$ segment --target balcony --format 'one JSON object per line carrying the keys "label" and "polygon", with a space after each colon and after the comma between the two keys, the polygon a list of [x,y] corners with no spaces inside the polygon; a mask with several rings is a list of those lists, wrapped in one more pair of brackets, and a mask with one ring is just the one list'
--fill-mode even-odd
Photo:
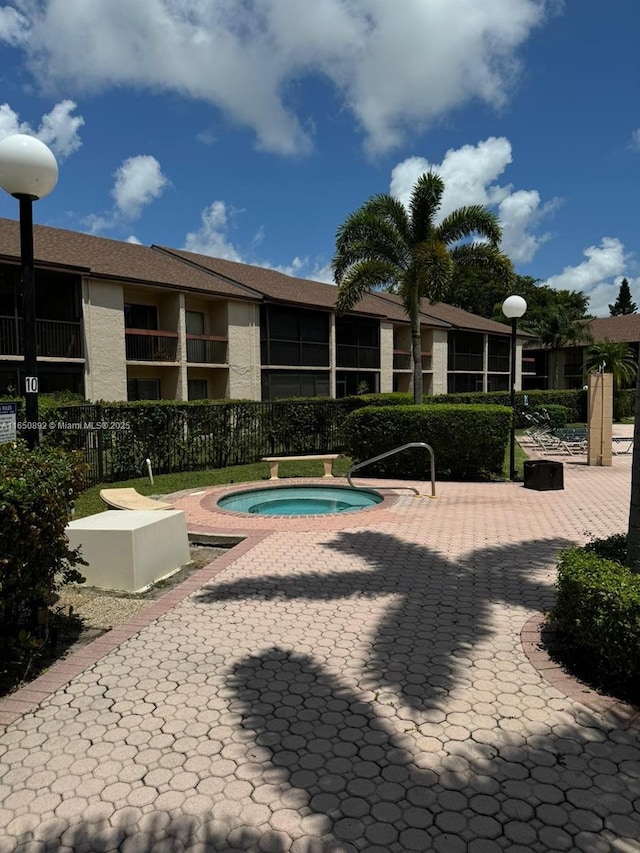
{"label": "balcony", "polygon": [[228,364],[228,339],[219,337],[201,335],[187,334],[186,349],[188,363],[217,364]]}
{"label": "balcony", "polygon": [[393,370],[410,370],[412,367],[411,351],[401,350],[394,350],[393,355]]}
{"label": "balcony", "polygon": [[340,344],[337,347],[337,368],[347,368],[376,369],[380,367],[380,351],[378,347]]}
{"label": "balcony", "polygon": [[261,344],[261,360],[263,365],[269,365],[319,367],[328,367],[330,362],[329,355],[329,343],[296,341],[273,339],[268,340],[262,339]]}
{"label": "balcony", "polygon": [[536,375],[536,358],[528,358],[522,357],[522,374],[532,375]]}
{"label": "balcony", "polygon": [[[37,356],[44,358],[77,359],[83,358],[82,335],[81,322],[74,322],[50,320],[36,320],[36,336]],[[0,316],[0,356],[18,356],[23,355],[24,345],[22,318],[7,316]]]}
{"label": "balcony", "polygon": [[126,353],[126,359],[130,361],[175,362],[177,357],[177,348],[178,336],[177,332],[142,329],[125,329]]}

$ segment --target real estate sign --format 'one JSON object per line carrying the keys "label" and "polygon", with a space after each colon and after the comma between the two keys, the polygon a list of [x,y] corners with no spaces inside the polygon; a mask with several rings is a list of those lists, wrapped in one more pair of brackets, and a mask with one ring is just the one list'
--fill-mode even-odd
{"label": "real estate sign", "polygon": [[0,443],[5,443],[15,441],[17,436],[16,424],[17,408],[17,403],[2,403],[0,406]]}

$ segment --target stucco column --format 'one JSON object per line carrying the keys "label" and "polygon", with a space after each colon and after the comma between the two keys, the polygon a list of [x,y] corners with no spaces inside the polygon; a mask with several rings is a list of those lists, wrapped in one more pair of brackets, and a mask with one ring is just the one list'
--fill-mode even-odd
{"label": "stucco column", "polygon": [[589,466],[612,466],[612,431],[613,409],[613,375],[609,373],[589,373],[588,378],[588,416],[587,431],[588,447],[587,452]]}
{"label": "stucco column", "polygon": [[393,392],[393,326],[390,322],[380,321],[380,393]]}
{"label": "stucco column", "polygon": [[336,316],[332,312],[329,317],[329,393],[330,397],[335,399],[336,395],[336,366],[337,362],[336,347]]}
{"label": "stucco column", "polygon": [[179,364],[176,394],[176,399],[181,400],[188,400],[188,382],[187,359],[186,334],[186,321],[185,298],[184,292],[179,294],[177,321],[177,331],[178,335],[177,346],[177,353],[176,357]]}
{"label": "stucco column", "polygon": [[127,401],[127,374],[124,319],[124,301],[122,285],[116,282],[106,282],[84,279],[82,288],[83,310],[83,324],[85,351],[85,394],[88,400]]}

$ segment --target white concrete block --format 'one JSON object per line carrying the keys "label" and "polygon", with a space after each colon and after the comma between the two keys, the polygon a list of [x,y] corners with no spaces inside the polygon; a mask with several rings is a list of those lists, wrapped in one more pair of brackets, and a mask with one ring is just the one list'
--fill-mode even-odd
{"label": "white concrete block", "polygon": [[72,549],[81,548],[83,558],[90,564],[86,567],[78,566],[88,585],[106,589],[129,591],[138,591],[173,572],[190,560],[185,513],[178,510],[144,511],[123,511],[111,510],[70,522],[65,529]]}

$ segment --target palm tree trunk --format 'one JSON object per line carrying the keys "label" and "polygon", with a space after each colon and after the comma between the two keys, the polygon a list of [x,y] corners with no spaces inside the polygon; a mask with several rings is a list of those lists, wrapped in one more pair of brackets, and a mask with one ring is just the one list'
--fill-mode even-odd
{"label": "palm tree trunk", "polygon": [[422,403],[423,388],[422,375],[422,355],[421,336],[418,294],[416,292],[415,297],[411,301],[411,310],[410,314],[412,343],[413,377],[413,390],[414,404],[418,404]]}
{"label": "palm tree trunk", "polygon": [[636,378],[635,411],[634,430],[634,444],[632,466],[631,497],[627,541],[627,564],[633,573],[640,574],[640,353]]}

